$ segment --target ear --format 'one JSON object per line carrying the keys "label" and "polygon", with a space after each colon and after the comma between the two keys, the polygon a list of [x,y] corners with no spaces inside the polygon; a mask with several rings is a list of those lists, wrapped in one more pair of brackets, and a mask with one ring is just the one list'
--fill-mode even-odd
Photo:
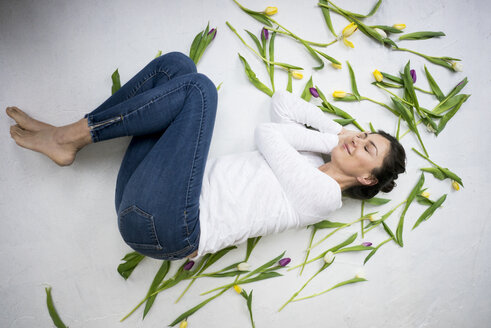
{"label": "ear", "polygon": [[362,185],[366,186],[370,186],[374,185],[378,183],[378,179],[374,176],[369,175],[371,176],[366,176],[358,177],[356,178],[358,182]]}

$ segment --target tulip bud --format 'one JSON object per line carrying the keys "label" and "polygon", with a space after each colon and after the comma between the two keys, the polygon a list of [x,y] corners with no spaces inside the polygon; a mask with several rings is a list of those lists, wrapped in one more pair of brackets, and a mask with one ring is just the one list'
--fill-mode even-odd
{"label": "tulip bud", "polygon": [[298,72],[292,72],[292,77],[296,79],[301,79],[303,78],[303,74]]}
{"label": "tulip bud", "polygon": [[342,69],[342,64],[339,64],[331,63],[331,67],[332,66],[337,69]]}
{"label": "tulip bud", "polygon": [[369,219],[370,223],[371,222],[377,221],[381,219],[379,216],[380,215],[374,214],[372,215],[370,215],[368,219]]}
{"label": "tulip bud", "polygon": [[370,242],[364,242],[363,241],[362,246],[367,247],[371,246],[373,244]]}
{"label": "tulip bud", "polygon": [[331,251],[329,251],[325,254],[324,259],[325,263],[329,264],[333,262],[334,258],[334,253]]}
{"label": "tulip bud", "polygon": [[278,8],[276,7],[272,7],[268,6],[265,10],[264,13],[269,16],[276,14],[278,12]]}
{"label": "tulip bud", "polygon": [[357,26],[354,22],[352,22],[344,28],[342,32],[342,36],[345,38],[349,37],[350,36],[356,31],[358,27]]}
{"label": "tulip bud", "polygon": [[283,267],[290,263],[291,261],[291,259],[289,258],[284,258],[280,260],[279,263],[280,266]]}
{"label": "tulip bud", "polygon": [[233,287],[235,291],[239,294],[241,293],[242,289],[240,286],[236,285],[233,286]]}
{"label": "tulip bud", "polygon": [[429,198],[430,195],[429,192],[425,192],[427,191],[423,192],[422,191],[421,196],[422,196],[426,198]]}
{"label": "tulip bud", "polygon": [[427,131],[431,133],[437,132],[436,131],[431,124],[427,124],[426,127]]}
{"label": "tulip bud", "polygon": [[250,267],[250,264],[246,262],[241,262],[243,263],[240,263],[237,267],[239,271],[248,271]]}
{"label": "tulip bud", "polygon": [[411,78],[412,76],[413,83],[415,83],[417,79],[416,72],[414,69],[411,69],[410,72]]}
{"label": "tulip bud", "polygon": [[312,96],[316,98],[320,97],[319,96],[317,89],[313,87],[312,87],[310,88],[309,89],[309,90]]}
{"label": "tulip bud", "polygon": [[193,267],[195,263],[194,261],[190,261],[188,262],[184,265],[183,270],[187,271],[191,270],[192,266]]}
{"label": "tulip bud", "polygon": [[269,30],[265,28],[263,28],[261,32],[261,39],[264,41],[268,40],[269,34]]}
{"label": "tulip bud", "polygon": [[461,63],[457,62],[453,62],[451,63],[453,71],[457,71],[459,72],[463,71],[463,65]]}
{"label": "tulip bud", "polygon": [[382,38],[383,39],[387,38],[387,35],[384,30],[378,28],[374,28],[374,29]]}
{"label": "tulip bud", "polygon": [[460,189],[459,185],[456,181],[452,180],[452,187],[456,190],[458,191]]}
{"label": "tulip bud", "polygon": [[354,44],[352,42],[345,38],[343,38],[343,43],[347,46],[351,48],[354,48]]}
{"label": "tulip bud", "polygon": [[365,271],[362,269],[360,269],[355,276],[357,278],[366,278]]}
{"label": "tulip bud", "polygon": [[181,322],[179,326],[179,328],[187,328],[187,324],[188,326],[187,321],[188,320],[185,320]]}
{"label": "tulip bud", "polygon": [[217,30],[214,28],[212,28],[208,33],[208,35],[214,32],[212,40],[214,40],[215,36],[216,38]]}
{"label": "tulip bud", "polygon": [[406,28],[406,25],[404,24],[394,24],[393,27],[399,30],[402,30]]}
{"label": "tulip bud", "polygon": [[374,70],[373,74],[375,79],[377,82],[381,82],[383,80],[383,76],[380,71],[376,70]]}
{"label": "tulip bud", "polygon": [[336,98],[344,98],[347,94],[346,92],[337,90],[338,91],[334,91],[333,93],[333,97]]}

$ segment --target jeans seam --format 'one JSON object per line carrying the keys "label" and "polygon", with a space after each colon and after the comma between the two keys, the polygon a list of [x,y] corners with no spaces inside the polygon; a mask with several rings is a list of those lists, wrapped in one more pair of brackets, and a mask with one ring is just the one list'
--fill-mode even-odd
{"label": "jeans seam", "polygon": [[204,115],[206,108],[206,100],[201,89],[194,84],[192,84],[200,93],[202,101],[200,124],[199,132],[195,148],[193,159],[192,167],[190,177],[188,183],[186,194],[186,200],[184,212],[184,221],[186,229],[187,236],[186,240],[190,246],[191,244],[189,241],[189,234],[190,236],[189,228],[187,222],[187,214],[186,210],[188,206],[189,200],[189,192],[192,179],[193,180],[195,168],[196,156],[199,143],[202,138],[203,126],[203,121]]}

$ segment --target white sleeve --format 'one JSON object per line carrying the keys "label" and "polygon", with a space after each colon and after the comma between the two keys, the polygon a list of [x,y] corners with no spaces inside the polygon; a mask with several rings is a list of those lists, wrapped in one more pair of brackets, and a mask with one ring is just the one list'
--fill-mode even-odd
{"label": "white sleeve", "polygon": [[[281,185],[287,197],[301,217],[300,226],[312,224],[326,218],[327,215],[339,207],[341,203],[341,191],[338,183],[329,176],[314,166],[294,148],[307,148],[312,151],[318,151],[322,148],[326,149],[338,143],[338,136],[311,130],[290,124],[272,123],[262,123],[255,128],[255,138],[258,149],[268,163]],[[314,146],[307,146],[307,142],[312,137],[311,133],[316,133],[320,136],[326,136],[325,142],[320,138],[315,139]]]}
{"label": "white sleeve", "polygon": [[272,97],[272,106],[271,117],[273,122],[284,123],[295,123],[298,125],[306,124],[322,132],[336,135],[341,132],[342,126],[328,117],[328,115],[323,112],[318,107],[291,93],[284,90],[277,90]]}

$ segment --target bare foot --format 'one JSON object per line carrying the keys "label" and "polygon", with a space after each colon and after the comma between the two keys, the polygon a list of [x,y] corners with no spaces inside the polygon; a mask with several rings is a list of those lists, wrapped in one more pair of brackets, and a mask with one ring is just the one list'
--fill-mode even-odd
{"label": "bare foot", "polygon": [[19,123],[10,127],[10,132],[11,136],[19,146],[39,152],[44,154],[54,161],[58,166],[67,166],[73,163],[77,152],[87,144],[92,142],[86,118],[75,123],[60,127],[56,127],[33,119],[19,109],[13,109],[10,107],[6,109],[8,115],[14,118],[17,122],[21,122],[25,127],[29,127],[36,130],[30,130],[24,127]]}

